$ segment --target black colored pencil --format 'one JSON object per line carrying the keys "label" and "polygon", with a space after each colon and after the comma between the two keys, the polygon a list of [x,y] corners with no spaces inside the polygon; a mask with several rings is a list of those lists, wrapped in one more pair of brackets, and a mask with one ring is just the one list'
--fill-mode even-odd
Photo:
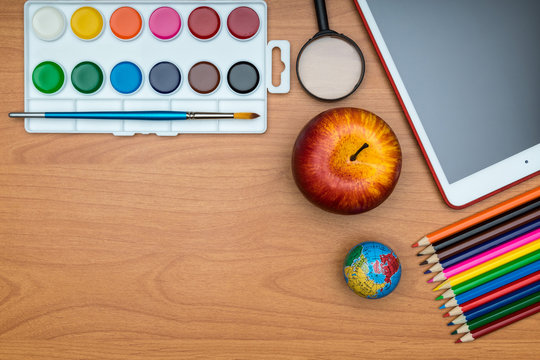
{"label": "black colored pencil", "polygon": [[440,250],[467,239],[470,237],[475,235],[518,217],[530,211],[540,208],[540,199],[537,198],[517,208],[509,210],[500,215],[485,221],[481,223],[437,242],[426,247],[418,254],[419,256],[432,254]]}

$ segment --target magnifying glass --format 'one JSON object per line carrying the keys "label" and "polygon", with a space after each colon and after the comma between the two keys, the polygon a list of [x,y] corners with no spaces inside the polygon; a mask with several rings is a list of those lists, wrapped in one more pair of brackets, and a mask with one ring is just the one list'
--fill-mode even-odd
{"label": "magnifying glass", "polygon": [[298,56],[296,66],[298,79],[303,88],[311,95],[319,100],[334,101],[342,99],[350,95],[358,88],[364,77],[365,65],[363,54],[355,42],[346,36],[329,29],[325,0],[314,0],[319,32],[304,44]]}

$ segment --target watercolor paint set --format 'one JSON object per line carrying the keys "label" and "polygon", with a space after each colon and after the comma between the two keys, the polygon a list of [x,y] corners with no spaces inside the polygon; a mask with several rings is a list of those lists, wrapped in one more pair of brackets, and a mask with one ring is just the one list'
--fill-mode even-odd
{"label": "watercolor paint set", "polygon": [[[25,129],[32,133],[112,133],[116,135],[152,134],[174,136],[183,133],[264,133],[267,127],[267,93],[288,93],[290,86],[290,46],[288,41],[282,40],[267,41],[267,6],[263,0],[241,1],[64,1],[31,0],[26,2],[24,12],[25,50],[25,112],[141,111],[251,112],[259,114],[258,118],[250,120],[225,119],[170,121],[74,119],[25,119]],[[272,84],[272,51],[275,47],[281,50],[281,60],[285,65],[279,87]]]}

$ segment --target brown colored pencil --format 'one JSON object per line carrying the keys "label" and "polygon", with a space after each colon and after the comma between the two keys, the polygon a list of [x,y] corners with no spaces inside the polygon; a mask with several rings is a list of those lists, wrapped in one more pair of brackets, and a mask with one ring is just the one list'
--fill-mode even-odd
{"label": "brown colored pencil", "polygon": [[489,219],[472,227],[466,229],[426,247],[417,254],[417,256],[428,255],[441,251],[443,249],[465,240],[471,237],[488,230],[503,223],[510,221],[534,210],[540,208],[540,198],[537,198],[527,203],[511,209],[499,215]]}
{"label": "brown colored pencil", "polygon": [[454,223],[427,235],[414,244],[413,247],[424,246],[434,243],[459,232],[505,212],[511,209],[524,204],[530,201],[540,197],[540,186],[525,193],[489,208],[485,210]]}
{"label": "brown colored pencil", "polygon": [[499,319],[488,324],[480,327],[468,333],[464,336],[457,340],[456,343],[469,342],[474,340],[480,337],[488,334],[501,328],[528,317],[533,315],[540,311],[540,303],[536,303],[518,311],[506,316]]}
{"label": "brown colored pencil", "polygon": [[[426,261],[426,263],[432,263],[439,262],[443,262],[450,257],[457,255],[458,253],[462,253],[472,248],[483,244],[503,234],[513,230],[527,223],[540,219],[540,208],[531,211],[507,222],[503,223],[476,235],[472,236],[467,239],[440,250]],[[448,265],[441,264],[445,267]]]}

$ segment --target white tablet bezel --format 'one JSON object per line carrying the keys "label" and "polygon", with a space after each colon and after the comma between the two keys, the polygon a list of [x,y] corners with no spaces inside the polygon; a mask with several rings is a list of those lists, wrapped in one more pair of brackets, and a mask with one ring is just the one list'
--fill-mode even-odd
{"label": "white tablet bezel", "polygon": [[366,0],[356,0],[360,8],[365,23],[380,57],[384,64],[403,107],[432,172],[447,204],[454,208],[462,208],[470,205],[501,190],[540,173],[540,143],[451,184],[448,181],[412,102],[397,69]]}

